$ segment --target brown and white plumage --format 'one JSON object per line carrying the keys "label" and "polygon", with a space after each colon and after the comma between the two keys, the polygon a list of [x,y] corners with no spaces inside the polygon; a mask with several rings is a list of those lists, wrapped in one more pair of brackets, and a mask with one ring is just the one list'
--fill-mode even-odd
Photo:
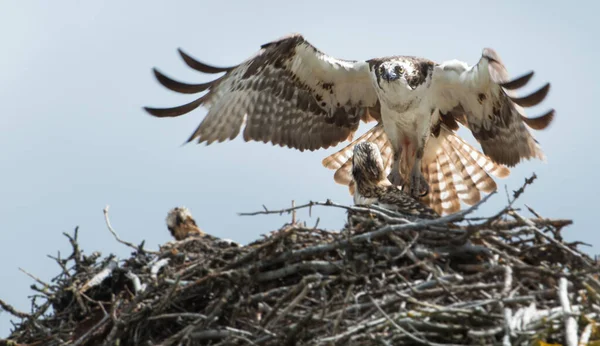
{"label": "brown and white plumage", "polygon": [[155,74],[160,83],[172,90],[183,93],[208,92],[192,102],[182,106],[164,109],[146,108],[149,113],[158,117],[175,117],[189,112],[201,105],[208,107],[208,113],[188,141],[196,140],[209,144],[215,141],[221,142],[236,137],[244,125],[243,138],[247,141],[262,141],[302,150],[312,150],[330,147],[350,138],[358,127],[360,120],[372,120],[371,115],[377,116],[378,108],[377,98],[370,81],[368,63],[341,60],[330,57],[317,50],[299,35],[292,35],[262,46],[258,54],[238,65],[230,67],[212,67],[198,61],[183,52],[179,51],[186,63],[194,69],[207,74],[225,72],[225,74],[211,82],[191,85],[175,81],[155,69]]}
{"label": "brown and white plumage", "polygon": [[[257,54],[238,65],[229,67],[214,67],[198,61],[180,51],[185,62],[194,69],[207,74],[225,73],[209,83],[189,84],[176,81],[155,70],[155,75],[163,86],[180,93],[206,93],[186,105],[170,108],[145,108],[149,113],[158,117],[174,117],[190,112],[203,104],[209,112],[189,139],[208,144],[233,139],[243,130],[243,140],[261,141],[303,150],[326,148],[351,139],[360,122],[377,121],[377,125],[360,139],[375,142],[381,151],[392,184],[406,186],[415,197],[429,191],[424,200],[438,211],[445,213],[458,210],[461,201],[472,203],[480,198],[480,192],[493,191],[497,187],[490,175],[505,176],[510,172],[504,165],[513,166],[524,159],[545,157],[527,127],[538,130],[546,128],[553,118],[553,109],[539,118],[525,118],[522,107],[535,106],[544,99],[549,89],[549,84],[529,96],[518,98],[513,93],[530,81],[533,72],[511,81],[498,55],[492,49],[484,49],[479,62],[473,66],[454,60],[439,64],[423,58],[407,56],[396,56],[360,61],[341,60],[327,55],[315,48],[297,33],[263,45]],[[335,180],[344,184],[350,184],[348,167],[354,143],[323,161],[326,166],[337,170]],[[482,147],[483,155],[454,134],[460,124],[469,128]]]}
{"label": "brown and white plumage", "polygon": [[355,186],[354,199],[354,203],[358,205],[370,205],[375,204],[411,217],[425,219],[431,219],[439,216],[435,211],[412,197],[400,189],[389,182],[385,173],[384,164],[379,149],[374,143],[368,142],[360,142],[353,148],[352,167],[352,176]]}
{"label": "brown and white plumage", "polygon": [[205,234],[203,233],[197,225],[189,210],[184,207],[177,207],[169,210],[166,220],[167,226],[173,237],[177,240],[182,240],[188,237],[193,236],[201,236]]}

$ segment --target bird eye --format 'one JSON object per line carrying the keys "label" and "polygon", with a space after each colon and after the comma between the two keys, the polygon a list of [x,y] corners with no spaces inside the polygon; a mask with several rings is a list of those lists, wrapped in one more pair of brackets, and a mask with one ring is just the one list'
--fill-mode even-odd
{"label": "bird eye", "polygon": [[395,73],[398,74],[402,74],[404,71],[403,67],[402,67],[398,65],[396,65],[395,68]]}

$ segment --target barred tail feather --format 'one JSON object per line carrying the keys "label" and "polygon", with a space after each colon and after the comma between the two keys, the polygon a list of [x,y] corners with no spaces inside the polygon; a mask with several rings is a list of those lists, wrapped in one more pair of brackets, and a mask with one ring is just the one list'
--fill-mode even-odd
{"label": "barred tail feather", "polygon": [[439,150],[438,154],[434,162],[429,164],[428,167],[429,177],[425,175],[425,177],[430,185],[430,189],[433,193],[431,201],[429,205],[440,215],[453,213],[460,210],[460,199],[458,196],[457,189],[454,183],[454,169],[447,154],[443,150]]}
{"label": "barred tail feather", "polygon": [[453,147],[459,148],[469,156],[476,162],[477,166],[481,168],[487,172],[499,178],[507,177],[510,173],[510,169],[505,166],[494,163],[490,158],[486,156],[466,142],[465,140],[455,135],[453,135],[448,137],[448,140],[452,142]]}
{"label": "barred tail feather", "polygon": [[450,159],[451,165],[453,172],[453,181],[456,187],[458,197],[462,201],[470,205],[474,204],[480,200],[480,193],[466,168],[462,158],[461,153],[454,148],[449,141],[444,141],[442,145],[443,150]]}
{"label": "barred tail feather", "polygon": [[479,191],[489,193],[497,189],[497,185],[493,178],[489,174],[493,174],[499,177],[506,177],[509,173],[508,168],[494,164],[491,160],[479,152],[463,140],[460,140],[453,135],[450,139],[453,144],[454,149],[460,152],[468,173],[471,177]]}
{"label": "barred tail feather", "polygon": [[511,172],[507,167],[496,164],[451,131],[444,129],[444,139],[441,144],[434,162],[430,164],[430,171],[437,169],[438,178],[430,177],[428,181],[434,188],[437,180],[441,181],[438,184],[440,192],[439,200],[434,192],[430,206],[441,214],[453,213],[460,210],[460,201],[471,205],[481,200],[481,192],[489,193],[497,189],[497,185],[491,175],[501,178],[508,176]]}
{"label": "barred tail feather", "polygon": [[439,215],[442,211],[442,202],[441,197],[442,191],[440,175],[440,168],[437,159],[426,167],[427,176],[424,178],[427,179],[430,187],[429,196],[429,204]]}

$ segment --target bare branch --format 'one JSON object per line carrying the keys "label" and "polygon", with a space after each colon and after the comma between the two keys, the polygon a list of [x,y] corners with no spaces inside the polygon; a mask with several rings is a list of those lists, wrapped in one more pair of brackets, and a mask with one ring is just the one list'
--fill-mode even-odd
{"label": "bare branch", "polygon": [[108,229],[113,236],[118,242],[127,246],[134,249],[139,252],[145,252],[154,254],[158,254],[158,252],[146,250],[130,242],[122,240],[118,235],[111,225],[111,224],[108,213],[109,207],[108,204],[103,210],[105,221]]}

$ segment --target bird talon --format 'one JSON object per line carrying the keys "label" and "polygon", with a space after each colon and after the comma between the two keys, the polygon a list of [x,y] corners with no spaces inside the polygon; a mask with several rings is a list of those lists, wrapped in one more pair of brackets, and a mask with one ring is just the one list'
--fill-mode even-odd
{"label": "bird talon", "polygon": [[418,197],[421,198],[427,196],[429,192],[429,187],[426,185],[420,187],[424,188],[423,189],[421,193]]}
{"label": "bird talon", "polygon": [[423,177],[419,174],[417,175],[413,175],[411,181],[411,186],[410,188],[411,196],[418,199],[419,198],[426,197],[429,192],[429,186],[428,184]]}

